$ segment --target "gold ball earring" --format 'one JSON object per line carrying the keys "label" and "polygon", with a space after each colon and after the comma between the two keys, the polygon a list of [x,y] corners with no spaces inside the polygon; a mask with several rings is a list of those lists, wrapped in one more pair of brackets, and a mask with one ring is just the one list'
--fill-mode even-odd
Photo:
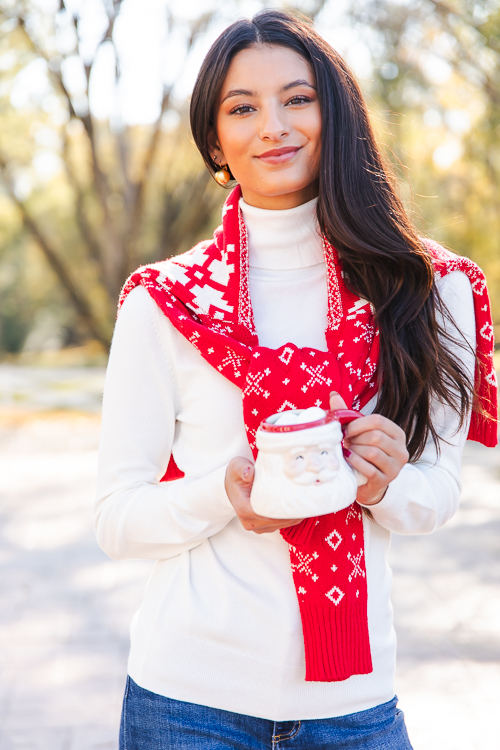
{"label": "gold ball earring", "polygon": [[222,166],[216,173],[215,171],[214,177],[218,184],[222,186],[226,185],[231,179],[230,171],[227,164]]}

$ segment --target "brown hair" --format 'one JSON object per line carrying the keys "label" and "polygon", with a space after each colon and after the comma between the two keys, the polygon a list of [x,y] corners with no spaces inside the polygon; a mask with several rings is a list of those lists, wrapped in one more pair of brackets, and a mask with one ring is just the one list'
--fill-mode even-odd
{"label": "brown hair", "polygon": [[446,343],[453,342],[466,349],[466,341],[458,342],[444,329],[444,320],[452,321],[436,289],[432,260],[423,242],[412,225],[396,192],[394,176],[377,146],[362,93],[352,73],[341,56],[319,36],[310,23],[285,12],[264,9],[251,20],[240,20],[229,26],[213,44],[202,65],[191,99],[191,127],[195,142],[211,174],[218,168],[212,160],[208,143],[209,133],[214,129],[218,97],[232,59],[240,51],[259,43],[284,46],[295,51],[308,61],[315,75],[323,123],[317,216],[322,233],[337,250],[348,285],[354,292],[372,303],[380,333],[379,387],[376,411],[397,423],[406,433],[410,457],[414,460],[420,456],[430,433],[436,442],[438,437],[431,416],[431,397],[451,406],[458,414],[460,427],[473,401],[473,385],[465,367],[447,350]]}

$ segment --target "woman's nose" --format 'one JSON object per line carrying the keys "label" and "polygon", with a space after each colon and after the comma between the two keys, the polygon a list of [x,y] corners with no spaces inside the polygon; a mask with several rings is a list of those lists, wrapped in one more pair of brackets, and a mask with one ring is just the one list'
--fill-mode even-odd
{"label": "woman's nose", "polygon": [[278,141],[289,133],[290,129],[284,112],[281,106],[272,104],[263,108],[261,112],[260,135],[261,139],[271,141]]}

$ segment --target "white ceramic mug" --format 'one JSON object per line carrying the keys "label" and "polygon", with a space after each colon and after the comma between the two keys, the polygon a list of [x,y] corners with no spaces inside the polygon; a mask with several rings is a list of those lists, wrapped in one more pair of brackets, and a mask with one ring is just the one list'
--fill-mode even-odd
{"label": "white ceramic mug", "polygon": [[[262,422],[256,434],[256,440],[259,451],[255,465],[255,476],[250,499],[254,512],[267,518],[291,519],[312,517],[339,511],[349,506],[355,500],[358,486],[367,482],[366,478],[351,468],[345,460],[342,449],[343,427],[363,414],[347,409],[326,412],[317,408],[317,412],[323,412],[324,416],[314,421],[300,422],[301,414],[309,410],[293,410],[283,419],[286,412],[275,414]],[[288,424],[276,424],[277,421],[288,421]]]}

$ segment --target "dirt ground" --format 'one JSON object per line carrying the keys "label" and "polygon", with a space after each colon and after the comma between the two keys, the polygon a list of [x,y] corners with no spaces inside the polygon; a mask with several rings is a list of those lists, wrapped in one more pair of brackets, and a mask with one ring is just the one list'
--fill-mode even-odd
{"label": "dirt ground", "polygon": [[[99,427],[99,401],[103,375],[101,370],[47,374],[0,368],[0,750],[115,750],[122,693],[125,679],[129,620],[139,604],[151,563],[141,561],[113,562],[96,546],[91,523]],[[500,679],[500,452],[469,443],[465,451],[463,505],[447,527],[428,537],[394,537],[391,558],[394,574],[394,605],[399,648],[397,690],[415,750],[499,750],[497,714]]]}

